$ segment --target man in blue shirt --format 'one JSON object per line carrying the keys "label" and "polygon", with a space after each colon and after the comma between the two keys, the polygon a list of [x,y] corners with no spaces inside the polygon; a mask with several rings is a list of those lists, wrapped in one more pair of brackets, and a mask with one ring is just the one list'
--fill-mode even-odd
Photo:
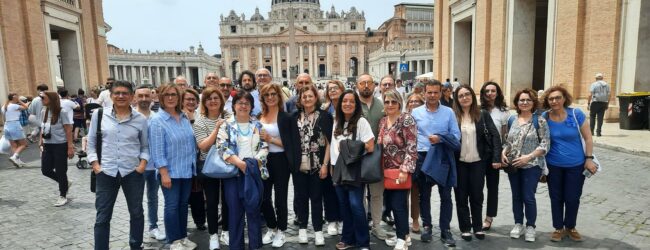
{"label": "man in blue shirt", "polygon": [[[425,81],[425,88],[424,92],[426,104],[417,108],[412,111],[412,115],[416,121],[418,130],[417,141],[418,159],[416,165],[416,170],[414,176],[419,189],[420,210],[423,223],[423,228],[421,236],[421,240],[425,242],[431,241],[432,237],[431,208],[430,200],[431,196],[432,186],[437,184],[434,180],[422,172],[422,165],[431,145],[440,143],[440,139],[438,135],[451,135],[460,141],[460,133],[454,113],[452,109],[440,104],[442,85],[438,80]],[[452,187],[438,185],[438,189],[441,200],[439,220],[439,226],[441,230],[441,241],[448,247],[455,246],[455,242],[450,231],[450,225],[453,206],[451,196]]]}
{"label": "man in blue shirt", "polygon": [[[94,229],[94,241],[95,249],[109,249],[110,223],[114,206],[120,186],[123,188],[130,216],[130,230],[129,244],[132,249],[142,249],[144,225],[143,205],[144,179],[143,175],[149,156],[147,125],[147,118],[130,107],[134,91],[131,83],[124,81],[117,81],[110,87],[110,96],[114,106],[106,108],[100,118],[97,111],[93,114],[88,139],[88,158],[97,177],[96,186],[96,199],[95,204],[97,211]],[[97,140],[102,140],[101,160],[98,156],[96,148]],[[101,129],[102,138],[96,137],[98,119],[102,120]]]}

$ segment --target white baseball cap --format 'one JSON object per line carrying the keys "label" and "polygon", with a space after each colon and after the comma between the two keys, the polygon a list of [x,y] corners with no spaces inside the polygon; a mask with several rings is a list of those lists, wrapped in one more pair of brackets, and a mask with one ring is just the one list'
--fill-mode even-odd
{"label": "white baseball cap", "polygon": [[603,74],[601,73],[596,73],[595,78],[603,78]]}

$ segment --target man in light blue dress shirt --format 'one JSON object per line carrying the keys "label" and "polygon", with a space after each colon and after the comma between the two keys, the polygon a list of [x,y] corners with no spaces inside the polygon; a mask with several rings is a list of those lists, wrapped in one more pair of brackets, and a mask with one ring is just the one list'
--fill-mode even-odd
{"label": "man in light blue dress shirt", "polygon": [[[96,220],[94,228],[94,241],[95,249],[109,249],[110,225],[113,209],[120,187],[122,187],[130,215],[130,231],[129,244],[132,249],[142,249],[144,225],[143,205],[144,179],[143,175],[149,156],[147,118],[130,107],[134,92],[131,83],[124,81],[117,81],[110,87],[110,96],[114,107],[105,108],[101,117],[98,117],[98,112],[93,113],[88,139],[88,159],[92,166],[93,171],[97,174],[95,207],[97,211]],[[102,140],[101,160],[98,156],[96,148],[98,138]],[[98,119],[101,119],[101,139],[96,136]]]}

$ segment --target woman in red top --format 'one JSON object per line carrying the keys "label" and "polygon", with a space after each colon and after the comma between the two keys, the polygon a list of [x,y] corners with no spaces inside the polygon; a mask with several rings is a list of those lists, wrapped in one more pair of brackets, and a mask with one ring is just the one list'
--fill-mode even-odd
{"label": "woman in red top", "polygon": [[[380,121],[380,130],[378,138],[378,143],[382,145],[382,164],[384,169],[400,169],[398,183],[405,183],[407,179],[414,171],[417,158],[417,129],[415,121],[409,113],[402,113],[402,99],[399,93],[391,89],[384,94],[384,108],[386,115]],[[394,215],[396,228],[396,237],[386,239],[386,245],[393,246],[395,250],[407,249],[410,242],[410,237],[408,237],[408,198],[409,189],[397,190],[385,189],[384,198],[388,200],[387,209],[391,209]]]}

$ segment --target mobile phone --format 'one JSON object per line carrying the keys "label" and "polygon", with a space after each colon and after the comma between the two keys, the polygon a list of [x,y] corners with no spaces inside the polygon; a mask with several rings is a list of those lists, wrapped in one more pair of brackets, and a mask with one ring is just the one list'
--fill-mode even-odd
{"label": "mobile phone", "polygon": [[587,178],[593,177],[592,176],[593,174],[587,169],[586,168],[583,172],[583,175]]}

